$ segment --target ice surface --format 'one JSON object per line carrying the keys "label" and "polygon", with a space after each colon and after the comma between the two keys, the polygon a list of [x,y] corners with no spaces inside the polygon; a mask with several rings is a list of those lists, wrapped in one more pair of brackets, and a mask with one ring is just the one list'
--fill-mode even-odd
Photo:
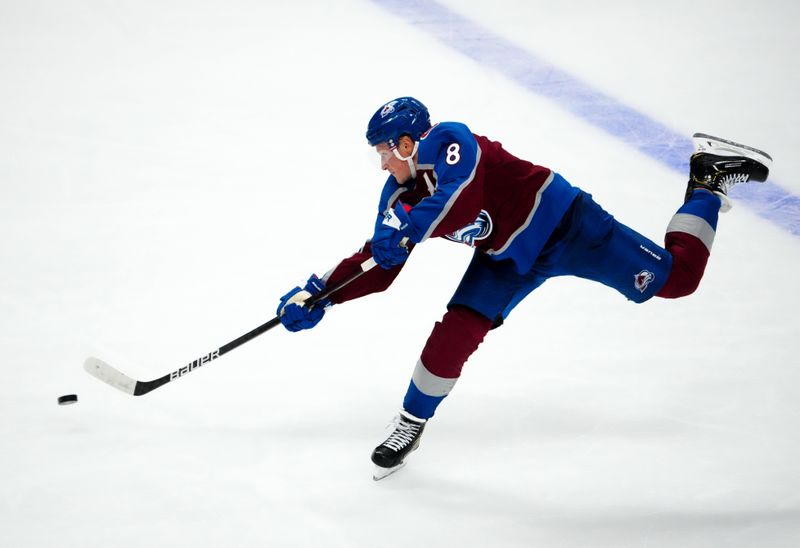
{"label": "ice surface", "polygon": [[[632,305],[611,291],[579,280],[553,279],[528,299],[482,344],[403,472],[375,483],[368,455],[399,406],[418,354],[469,259],[469,249],[439,240],[422,245],[390,291],[333,309],[318,329],[297,335],[276,329],[186,377],[141,398],[129,397],[85,374],[82,360],[96,354],[132,377],[150,381],[270,319],[280,295],[314,271],[321,274],[368,238],[382,176],[363,136],[365,121],[384,100],[409,93],[426,101],[436,119],[462,120],[519,155],[556,169],[631,226],[658,241],[684,190],[685,178],[564,109],[452,49],[430,33],[437,26],[419,12],[420,30],[374,1],[62,3],[44,0],[0,5],[0,332],[4,357],[0,407],[0,547],[409,546],[507,547],[792,547],[800,545],[800,393],[797,271],[800,266],[799,239],[741,203],[723,217],[702,289],[688,299]],[[773,155],[772,177],[792,196],[800,194],[797,32],[800,8],[783,2],[577,2],[447,1],[442,4],[498,35],[688,138],[696,130],[746,142]],[[77,392],[78,405],[58,407],[56,397]]]}

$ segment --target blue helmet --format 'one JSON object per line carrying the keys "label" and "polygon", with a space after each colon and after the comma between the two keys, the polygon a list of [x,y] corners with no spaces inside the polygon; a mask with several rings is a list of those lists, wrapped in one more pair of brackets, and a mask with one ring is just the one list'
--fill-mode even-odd
{"label": "blue helmet", "polygon": [[380,143],[386,143],[391,147],[397,146],[400,136],[409,135],[414,141],[418,141],[423,134],[430,129],[431,125],[428,109],[421,102],[411,97],[401,97],[387,103],[378,110],[369,121],[366,136],[370,145],[375,146]]}

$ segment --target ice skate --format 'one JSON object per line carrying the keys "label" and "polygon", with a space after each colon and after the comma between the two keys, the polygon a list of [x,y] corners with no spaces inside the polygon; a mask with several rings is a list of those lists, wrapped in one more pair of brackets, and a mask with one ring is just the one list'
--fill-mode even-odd
{"label": "ice skate", "polygon": [[402,409],[394,421],[394,429],[387,439],[372,452],[372,461],[375,465],[373,479],[377,481],[382,479],[402,468],[405,464],[404,460],[408,454],[417,449],[427,421],[414,416]]}
{"label": "ice skate", "polygon": [[690,178],[685,198],[688,200],[696,189],[708,190],[719,196],[723,202],[722,212],[731,208],[727,196],[729,189],[734,185],[750,181],[763,182],[767,179],[772,159],[767,153],[751,147],[697,132],[693,137],[695,152],[690,159]]}

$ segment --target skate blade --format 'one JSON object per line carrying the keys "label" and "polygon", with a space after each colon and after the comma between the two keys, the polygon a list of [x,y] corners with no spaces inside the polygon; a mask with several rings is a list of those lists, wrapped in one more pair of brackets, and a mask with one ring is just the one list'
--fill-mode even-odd
{"label": "skate blade", "polygon": [[386,468],[382,467],[376,465],[373,474],[373,481],[379,481],[394,473],[404,467],[406,463],[402,463],[398,465],[390,468]]}
{"label": "skate blade", "polygon": [[704,152],[724,156],[743,156],[759,162],[769,169],[772,163],[772,157],[764,151],[745,145],[728,140],[702,133],[696,133],[692,136],[696,152]]}

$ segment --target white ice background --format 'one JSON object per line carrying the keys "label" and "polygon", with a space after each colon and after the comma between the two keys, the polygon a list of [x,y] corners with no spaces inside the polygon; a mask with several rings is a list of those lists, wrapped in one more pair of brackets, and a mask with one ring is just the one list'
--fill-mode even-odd
{"label": "white ice background", "polygon": [[[436,120],[460,120],[525,158],[556,169],[622,220],[657,241],[681,201],[685,178],[457,51],[368,0],[145,2],[3,0],[0,11],[0,546],[5,547],[502,547],[792,547],[800,545],[799,238],[740,204],[721,218],[713,254],[699,292],[686,299],[634,305],[604,287],[575,279],[553,279],[520,305],[469,361],[458,385],[436,414],[405,471],[373,483],[369,454],[398,408],[420,350],[471,257],[469,248],[438,240],[420,246],[390,291],[334,308],[311,332],[271,331],[191,375],[137,399],[90,378],[81,368],[84,357],[97,354],[138,379],[155,379],[273,317],[278,297],[313,272],[321,274],[368,238],[383,176],[364,138],[366,120],[383,101],[408,93],[425,101]],[[773,153],[772,177],[793,195],[799,194],[798,5],[784,1],[550,2],[446,0],[445,5],[687,137],[698,130],[746,142]],[[59,408],[56,397],[77,392],[79,404]]]}

